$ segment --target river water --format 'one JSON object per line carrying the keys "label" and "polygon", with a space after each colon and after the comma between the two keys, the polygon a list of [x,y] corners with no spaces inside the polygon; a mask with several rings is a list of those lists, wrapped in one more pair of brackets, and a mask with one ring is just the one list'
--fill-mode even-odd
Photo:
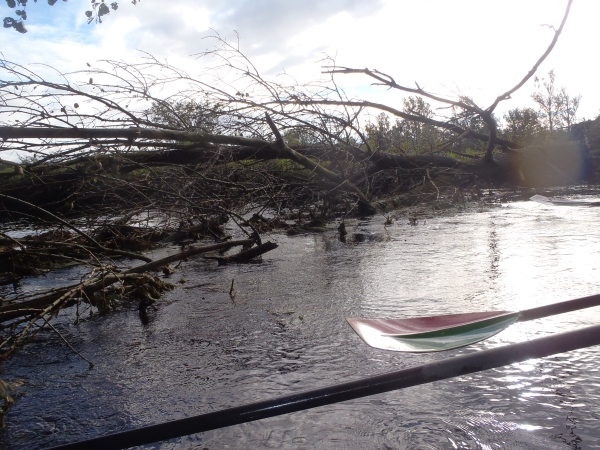
{"label": "river water", "polygon": [[[200,259],[184,262],[171,279],[178,287],[166,295],[148,325],[141,325],[136,309],[92,317],[74,326],[71,315],[59,318],[59,328],[72,345],[97,365],[91,371],[53,332],[44,332],[4,367],[1,379],[25,381],[0,436],[0,448],[39,449],[347,381],[600,323],[600,307],[514,325],[486,341],[465,348],[434,354],[400,354],[368,347],[346,323],[346,317],[407,317],[493,310],[520,310],[600,292],[600,208],[547,206],[524,201],[442,217],[421,217],[415,226],[404,216],[385,228],[381,217],[347,223],[347,243],[338,241],[335,231],[295,236],[276,234],[267,237],[280,247],[266,255],[262,264],[217,267],[214,261]],[[471,375],[159,443],[143,448],[178,449],[266,448],[289,449],[539,449],[600,448],[600,348],[593,347]],[[78,279],[76,270],[65,270],[48,279],[33,279],[24,283],[25,289],[52,282],[63,284]],[[233,302],[228,294],[232,279],[237,293]]]}

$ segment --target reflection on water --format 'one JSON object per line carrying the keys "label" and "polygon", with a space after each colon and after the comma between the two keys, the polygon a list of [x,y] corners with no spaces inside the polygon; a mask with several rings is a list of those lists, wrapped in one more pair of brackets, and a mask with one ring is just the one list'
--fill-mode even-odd
{"label": "reflection on water", "polygon": [[[187,278],[186,286],[171,292],[149,325],[141,326],[135,310],[92,319],[76,326],[65,316],[59,326],[75,347],[97,364],[91,372],[50,332],[40,337],[4,368],[3,379],[24,378],[23,393],[9,415],[7,428],[0,436],[0,448],[35,449],[211,411],[350,380],[599,323],[600,307],[514,325],[488,340],[466,348],[435,354],[403,354],[368,348],[344,321],[346,317],[406,317],[492,310],[520,310],[600,292],[600,238],[597,230],[600,208],[554,207],[528,202],[450,217],[430,218],[415,227],[401,220],[384,229],[381,218],[348,225],[347,243],[338,242],[335,232],[292,237],[272,235],[281,246],[260,265],[214,267],[213,261],[186,261],[177,275]],[[589,348],[435,383],[156,444],[147,448],[181,449],[260,448],[397,449],[600,448],[600,381],[598,348]],[[228,293],[233,278],[238,293],[233,304]]]}

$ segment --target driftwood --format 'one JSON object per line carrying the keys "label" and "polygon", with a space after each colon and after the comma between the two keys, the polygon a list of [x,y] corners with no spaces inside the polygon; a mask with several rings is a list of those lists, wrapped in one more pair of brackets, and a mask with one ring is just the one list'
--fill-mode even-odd
{"label": "driftwood", "polygon": [[0,322],[20,317],[27,316],[27,318],[18,323],[26,322],[25,326],[18,329],[18,334],[15,326],[11,326],[12,332],[0,342],[0,363],[12,355],[15,351],[27,338],[44,327],[33,328],[37,321],[44,320],[44,325],[49,324],[48,320],[63,307],[73,304],[78,304],[78,300],[82,298],[93,304],[104,299],[93,296],[100,291],[107,293],[107,289],[113,284],[118,283],[122,285],[127,282],[134,284],[138,282],[146,285],[142,292],[146,295],[159,296],[161,291],[170,288],[170,286],[155,279],[146,274],[120,274],[110,273],[94,277],[71,287],[57,290],[50,294],[29,302],[25,305],[6,305],[13,307],[13,311],[5,311],[0,314]]}
{"label": "driftwood", "polygon": [[61,224],[73,230],[91,244],[95,250],[105,253],[110,254],[123,256],[135,259],[139,259],[148,262],[152,259],[136,253],[114,249],[110,249],[105,247],[99,243],[93,238],[68,222],[60,218],[48,211],[44,209],[23,200],[6,195],[0,194],[0,199],[3,199],[25,205]]}
{"label": "driftwood", "polygon": [[228,221],[228,217],[225,215],[204,219],[202,223],[188,227],[183,228],[179,230],[170,232],[165,238],[161,239],[161,243],[175,242],[190,238],[190,237],[196,240],[199,234],[211,233],[214,235],[221,234],[219,227]]}
{"label": "driftwood", "polygon": [[219,265],[224,265],[230,263],[248,263],[253,259],[261,255],[278,247],[277,243],[271,242],[267,242],[256,246],[248,250],[239,253],[235,255],[223,257],[205,257],[205,259],[212,259],[217,260]]}
{"label": "driftwood", "polygon": [[215,250],[228,249],[232,247],[241,245],[243,246],[252,245],[254,241],[250,239],[244,240],[230,241],[209,246],[203,247],[192,248],[188,250],[150,263],[135,267],[124,272],[125,273],[140,273],[159,269],[159,268],[172,262],[177,261],[199,254]]}
{"label": "driftwood", "polygon": [[[239,240],[202,247],[195,248],[155,261],[128,270],[122,273],[114,272],[95,277],[85,282],[72,285],[55,290],[30,300],[0,306],[0,324],[17,318],[39,313],[55,303],[58,299],[67,298],[71,301],[74,297],[89,299],[96,293],[116,283],[122,283],[130,279],[137,279],[135,275],[155,270],[172,262],[181,260],[199,254],[240,245],[251,245],[253,240]],[[65,305],[66,301],[55,304],[49,311],[53,311]],[[269,250],[264,250],[261,254]]]}
{"label": "driftwood", "polygon": [[90,279],[83,283],[80,283],[57,289],[34,299],[0,306],[0,323],[8,321],[17,318],[35,314],[51,312],[58,309],[74,298],[88,298],[98,291],[105,289],[118,282],[122,282],[139,278],[131,274],[110,273]]}

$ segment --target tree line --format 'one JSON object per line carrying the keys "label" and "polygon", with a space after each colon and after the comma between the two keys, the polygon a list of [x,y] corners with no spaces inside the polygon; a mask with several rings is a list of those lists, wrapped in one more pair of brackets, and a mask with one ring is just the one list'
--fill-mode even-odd
{"label": "tree line", "polygon": [[[554,70],[550,70],[545,78],[534,77],[536,91],[530,96],[538,108],[519,107],[508,110],[499,121],[498,137],[525,147],[537,143],[541,143],[549,139],[558,138],[563,134],[571,132],[580,119],[576,116],[582,95],[570,95],[565,87],[557,87]],[[447,131],[430,124],[416,122],[402,118],[398,118],[391,122],[389,114],[381,113],[366,125],[366,134],[373,147],[379,150],[412,155],[429,153],[433,152],[458,155],[469,158],[481,153],[481,142],[473,139],[452,140]],[[449,121],[464,129],[474,130],[482,133],[486,133],[486,125],[479,116],[465,113],[453,107]],[[435,113],[431,104],[416,96],[409,96],[403,100],[403,113],[416,115],[433,120]]]}

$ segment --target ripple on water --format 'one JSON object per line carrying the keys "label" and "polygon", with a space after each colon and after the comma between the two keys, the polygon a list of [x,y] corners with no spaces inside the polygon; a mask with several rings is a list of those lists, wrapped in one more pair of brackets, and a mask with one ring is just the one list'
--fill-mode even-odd
{"label": "ripple on water", "polygon": [[[68,351],[58,337],[46,332],[4,367],[3,379],[24,379],[23,394],[8,415],[8,426],[0,435],[0,448],[35,449],[302,391],[591,325],[600,321],[600,307],[514,325],[488,340],[463,349],[430,355],[392,353],[367,347],[345,322],[346,317],[406,317],[492,310],[519,310],[596,293],[600,282],[600,236],[597,230],[598,208],[552,208],[527,202],[480,213],[428,219],[416,227],[400,221],[384,229],[379,219],[355,225],[360,238],[340,243],[333,232],[293,237],[272,235],[281,247],[265,257],[266,265],[218,267],[201,259],[184,263],[179,270],[188,281],[185,287],[169,292],[148,326],[142,326],[135,310],[93,318],[75,327],[67,314],[58,326],[75,347],[97,364],[93,371]],[[160,443],[148,448],[183,449],[193,448],[462,449],[600,448],[600,378],[597,347],[517,364],[449,380]],[[234,303],[227,294],[233,278],[238,292]],[[78,278],[76,271],[59,274],[64,279]],[[28,281],[36,289],[43,279]]]}

